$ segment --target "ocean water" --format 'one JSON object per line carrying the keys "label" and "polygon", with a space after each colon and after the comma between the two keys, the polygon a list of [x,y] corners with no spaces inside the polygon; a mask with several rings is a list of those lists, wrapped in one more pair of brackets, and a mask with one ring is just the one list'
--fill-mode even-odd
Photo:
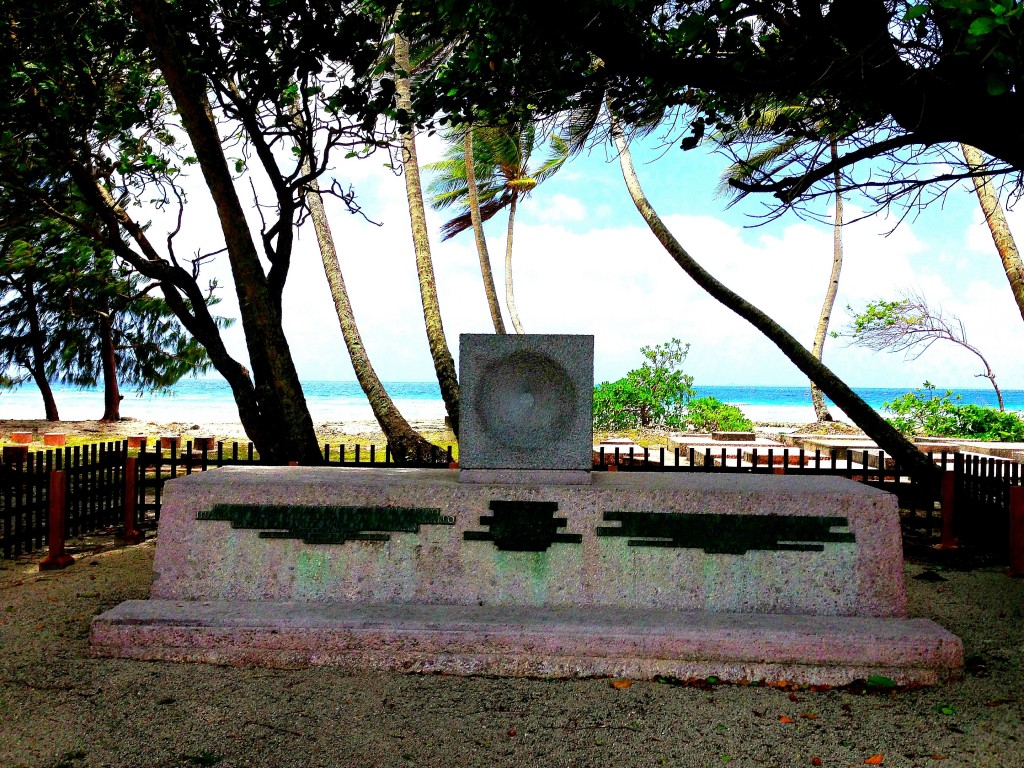
{"label": "ocean water", "polygon": [[[158,422],[237,422],[237,411],[229,388],[222,379],[185,379],[178,383],[170,394],[149,394],[141,396],[126,391],[122,404],[122,415]],[[783,422],[806,423],[815,419],[807,387],[719,386],[696,386],[697,396],[712,396],[741,408],[747,416],[758,422]],[[372,412],[357,383],[349,381],[311,381],[303,383],[308,405],[315,423],[373,420]],[[409,420],[442,419],[445,413],[437,382],[391,382],[384,385],[400,410]],[[54,390],[61,418],[67,420],[98,419],[103,411],[102,391],[55,385]],[[11,390],[0,390],[0,419],[38,419],[43,417],[42,401],[37,389],[30,385]],[[903,388],[854,388],[874,409],[881,410],[884,404],[910,390]],[[997,405],[994,390],[990,389],[958,389],[962,402],[993,406]],[[1003,390],[1004,400],[1008,410],[1024,411],[1024,390]],[[842,412],[833,408],[834,417],[843,418]]]}

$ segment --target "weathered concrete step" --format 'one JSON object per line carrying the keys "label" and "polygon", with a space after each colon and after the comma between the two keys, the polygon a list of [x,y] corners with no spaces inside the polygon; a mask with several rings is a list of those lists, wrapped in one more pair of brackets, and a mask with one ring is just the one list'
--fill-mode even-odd
{"label": "weathered concrete step", "polygon": [[930,620],[607,608],[548,608],[436,605],[359,605],[325,602],[130,600],[94,619],[90,634],[95,655],[143,659],[290,667],[326,665],[352,670],[387,670],[408,672],[568,677],[619,676],[648,680],[660,675],[684,679],[715,676],[722,680],[777,681],[821,685],[839,685],[881,674],[901,684],[933,684],[959,676],[964,661],[961,640]]}

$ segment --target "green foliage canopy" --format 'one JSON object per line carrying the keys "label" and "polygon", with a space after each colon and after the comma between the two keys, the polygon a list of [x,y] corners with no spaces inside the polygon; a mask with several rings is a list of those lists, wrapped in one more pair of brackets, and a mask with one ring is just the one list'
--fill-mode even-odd
{"label": "green foliage canopy", "polygon": [[596,429],[608,430],[653,427],[686,428],[686,406],[693,394],[693,377],[683,373],[682,366],[689,351],[689,344],[683,345],[679,339],[673,338],[668,343],[640,348],[645,361],[640,368],[629,371],[625,377],[614,382],[603,382],[594,389],[594,425]]}
{"label": "green foliage canopy", "polygon": [[[990,172],[1018,172],[1024,168],[1024,126],[1005,115],[1024,113],[1024,5],[1003,0],[837,0],[815,2],[720,0],[665,2],[658,0],[551,0],[542,5],[516,0],[487,1],[475,0],[407,0],[399,23],[409,36],[442,37],[459,42],[429,75],[433,86],[420,92],[416,110],[424,121],[439,113],[455,121],[473,118],[497,122],[528,105],[543,115],[592,104],[610,94],[613,109],[625,123],[647,126],[675,108],[691,110],[682,148],[694,147],[708,132],[729,132],[738,125],[756,122],[765,103],[809,105],[799,120],[775,122],[773,140],[792,138],[816,143],[857,133],[860,140],[839,160],[839,168],[904,148],[911,152],[949,142],[969,143],[1004,162]],[[759,187],[789,201],[831,176],[836,167],[826,155]],[[914,183],[914,170],[896,166],[892,173]]]}

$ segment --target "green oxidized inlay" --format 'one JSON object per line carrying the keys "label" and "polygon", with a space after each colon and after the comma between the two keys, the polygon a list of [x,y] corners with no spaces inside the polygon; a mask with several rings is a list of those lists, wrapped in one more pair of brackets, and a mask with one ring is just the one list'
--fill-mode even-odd
{"label": "green oxidized inlay", "polygon": [[534,552],[527,554],[527,559],[530,576],[531,593],[538,602],[542,601],[546,595],[550,581],[550,566],[549,555],[545,552]]}
{"label": "green oxidized inlay", "polygon": [[261,538],[280,538],[299,539],[308,544],[343,544],[350,540],[388,541],[392,532],[418,533],[422,525],[455,525],[455,516],[443,514],[436,508],[282,505],[219,504],[207,511],[198,512],[197,519],[228,521],[235,529],[257,529]]}
{"label": "green oxidized inlay", "polygon": [[303,551],[299,555],[296,562],[296,568],[299,581],[312,585],[319,585],[324,582],[328,574],[330,563],[328,558],[324,553],[318,552]]}
{"label": "green oxidized inlay", "polygon": [[846,517],[809,516],[695,514],[609,511],[604,513],[604,521],[621,523],[620,527],[597,527],[597,536],[629,537],[628,546],[683,548],[702,548],[706,554],[745,554],[750,550],[795,551],[823,551],[825,542],[852,543],[856,540],[852,532],[831,530],[849,526]]}
{"label": "green oxidized inlay", "polygon": [[558,508],[558,502],[515,501],[491,500],[489,507],[494,514],[480,517],[480,524],[489,527],[488,531],[468,531],[464,533],[464,541],[492,541],[498,549],[503,551],[544,552],[554,543],[579,543],[583,540],[580,534],[558,533],[558,529],[567,525],[566,519],[553,517]]}

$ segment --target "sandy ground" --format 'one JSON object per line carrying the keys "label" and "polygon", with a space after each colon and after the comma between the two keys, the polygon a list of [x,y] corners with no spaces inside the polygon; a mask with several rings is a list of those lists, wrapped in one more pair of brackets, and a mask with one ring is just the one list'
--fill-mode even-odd
{"label": "sandy ground", "polygon": [[494,679],[376,673],[353,675],[330,669],[276,670],[90,658],[88,648],[89,619],[126,599],[147,597],[155,543],[115,550],[102,538],[80,543],[76,564],[63,572],[38,573],[34,557],[0,562],[0,766],[80,768],[86,766],[543,766],[860,766],[879,763],[885,766],[1024,766],[1024,581],[1007,578],[1000,567],[958,571],[932,562],[909,563],[906,572],[912,615],[931,617],[964,638],[968,660],[965,679],[939,687],[895,692],[852,689],[813,691],[719,685],[687,686],[638,681],[621,690],[605,680]]}
{"label": "sandy ground", "polygon": [[[209,422],[181,421],[161,423],[132,418],[127,418],[116,422],[86,421],[60,421],[0,419],[0,440],[7,443],[9,434],[16,431],[31,431],[36,441],[41,443],[43,434],[51,432],[97,440],[113,440],[132,435],[145,435],[153,439],[166,435],[178,436],[185,440],[197,436],[211,436],[228,441],[234,440],[243,441],[248,440],[241,424],[237,421]],[[383,443],[383,436],[376,421],[325,422],[314,425],[320,441],[339,442],[346,438],[358,436],[364,439],[378,437]],[[442,420],[412,420],[411,425],[422,433],[445,433],[445,426]]]}

